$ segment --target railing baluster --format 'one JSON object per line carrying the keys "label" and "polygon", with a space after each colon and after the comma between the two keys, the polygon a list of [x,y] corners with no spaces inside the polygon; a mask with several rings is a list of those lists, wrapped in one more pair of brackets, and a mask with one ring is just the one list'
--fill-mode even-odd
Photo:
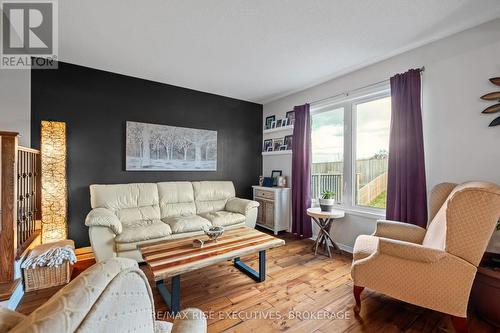
{"label": "railing baluster", "polygon": [[36,228],[37,208],[37,199],[40,192],[38,178],[40,176],[37,171],[38,163],[38,151],[25,148],[19,147],[17,153],[18,157],[17,164],[17,201],[16,199],[18,216],[16,221],[17,227],[17,248],[22,248],[25,243],[30,240]]}

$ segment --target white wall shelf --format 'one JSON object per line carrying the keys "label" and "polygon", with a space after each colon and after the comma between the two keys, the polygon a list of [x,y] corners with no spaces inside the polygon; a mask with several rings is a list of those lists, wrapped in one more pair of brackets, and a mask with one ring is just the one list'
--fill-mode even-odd
{"label": "white wall shelf", "polygon": [[285,150],[283,151],[276,151],[266,152],[262,152],[262,156],[275,155],[288,155],[292,154],[292,150]]}
{"label": "white wall shelf", "polygon": [[289,130],[293,130],[294,126],[293,125],[289,125],[289,126],[280,127],[264,130],[263,129],[263,134],[267,134],[277,132]]}

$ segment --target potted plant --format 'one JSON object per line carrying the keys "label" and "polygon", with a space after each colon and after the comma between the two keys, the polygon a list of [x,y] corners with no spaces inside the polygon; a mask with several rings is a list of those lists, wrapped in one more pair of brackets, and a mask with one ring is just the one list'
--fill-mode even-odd
{"label": "potted plant", "polygon": [[[479,316],[483,319],[496,327],[500,327],[500,307],[498,303],[500,299],[500,253],[486,252],[478,268],[471,294],[472,303]],[[500,233],[500,223],[498,223],[496,227],[496,232]]]}
{"label": "potted plant", "polygon": [[319,201],[320,207],[322,211],[329,211],[329,212],[333,210],[333,206],[335,202],[334,195],[335,195],[333,191],[324,191],[319,199]]}

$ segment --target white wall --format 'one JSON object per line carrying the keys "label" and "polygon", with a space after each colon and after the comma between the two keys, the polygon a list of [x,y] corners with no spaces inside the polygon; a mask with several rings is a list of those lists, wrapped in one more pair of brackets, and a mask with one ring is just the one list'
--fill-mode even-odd
{"label": "white wall", "polygon": [[12,69],[0,69],[0,131],[12,131],[20,133],[19,144],[25,146],[30,147],[30,89],[30,83],[31,79],[30,70]]}
{"label": "white wall", "polygon": [[[281,119],[287,111],[298,105],[335,95],[386,79],[395,74],[413,68],[425,66],[423,77],[423,126],[428,190],[438,183],[446,181],[459,183],[470,180],[484,180],[500,183],[500,127],[488,128],[489,124],[496,116],[480,114],[482,110],[492,104],[481,100],[480,95],[500,89],[489,83],[488,79],[500,75],[500,18],[477,27],[413,50],[357,71],[264,105],[264,117],[274,114]],[[334,238],[346,247],[352,246],[357,234],[370,232],[375,227],[375,218],[368,219],[355,216],[351,216],[336,224],[332,231]],[[263,175],[269,175],[272,169],[282,169],[287,176],[291,175],[291,156],[263,157]],[[500,251],[500,231],[490,245],[490,250]]]}

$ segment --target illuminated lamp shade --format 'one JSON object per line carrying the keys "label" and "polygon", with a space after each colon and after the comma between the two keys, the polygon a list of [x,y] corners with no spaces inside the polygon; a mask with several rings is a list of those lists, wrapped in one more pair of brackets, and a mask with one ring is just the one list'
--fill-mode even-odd
{"label": "illuminated lamp shade", "polygon": [[42,243],[46,243],[61,240],[67,238],[67,191],[66,168],[66,126],[65,122],[41,121],[41,158],[42,216]]}

